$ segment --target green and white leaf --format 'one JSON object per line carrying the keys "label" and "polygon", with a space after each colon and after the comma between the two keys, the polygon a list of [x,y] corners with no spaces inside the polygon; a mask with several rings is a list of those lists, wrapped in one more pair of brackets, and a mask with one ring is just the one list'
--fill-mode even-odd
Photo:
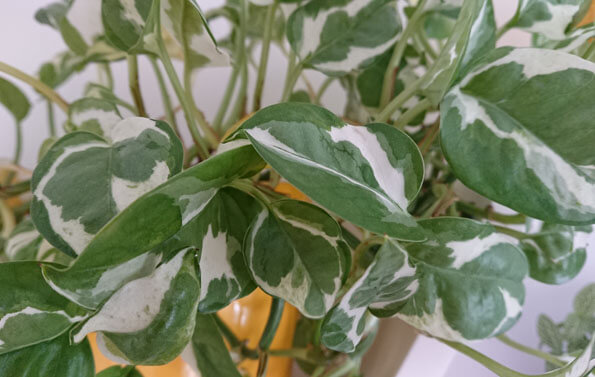
{"label": "green and white leaf", "polygon": [[113,294],[95,315],[90,318],[79,328],[74,330],[72,335],[74,342],[78,343],[89,333],[98,331],[98,346],[102,353],[115,362],[136,365],[160,365],[171,361],[181,353],[188,343],[194,331],[195,319],[200,287],[196,272],[194,260],[194,251],[185,249],[181,251],[170,260],[160,265],[151,275],[129,282]]}
{"label": "green and white leaf", "polygon": [[582,316],[587,317],[595,315],[595,283],[591,283],[579,291],[574,301],[574,308],[575,312]]}
{"label": "green and white leaf", "polygon": [[228,349],[221,335],[216,322],[211,315],[207,315],[198,313],[196,317],[196,326],[190,343],[184,351],[182,357],[190,366],[199,371],[202,377],[239,377],[241,376],[231,357]]}
{"label": "green and white leaf", "polygon": [[586,252],[588,244],[588,237],[592,232],[592,226],[584,227],[589,229],[574,228],[570,226],[544,223],[536,235],[521,241],[521,247],[527,257],[529,264],[530,276],[539,281],[549,284],[562,284],[576,277],[584,265],[586,260]]}
{"label": "green and white leaf", "polygon": [[5,245],[4,250],[6,256],[9,261],[32,260],[40,260],[51,261],[51,259],[46,259],[47,253],[51,248],[51,245],[44,240],[41,235],[36,229],[31,219],[28,218],[21,221],[12,232]]}
{"label": "green and white leaf", "polygon": [[575,30],[571,33],[566,36],[565,39],[558,41],[552,47],[557,50],[564,52],[571,53],[575,51],[581,47],[590,44],[590,39],[595,37],[595,25],[591,24],[590,26],[586,26]]}
{"label": "green and white leaf", "polygon": [[378,123],[361,126],[348,125],[327,110],[310,104],[298,103],[285,103],[265,108],[245,122],[240,130],[246,134],[260,155],[282,176],[316,202],[345,219],[368,230],[396,238],[415,241],[424,240],[424,234],[412,217],[407,212],[407,208],[417,195],[422,183],[424,172],[422,157],[415,143],[406,135],[393,127]]}
{"label": "green and white leaf", "polygon": [[1,77],[0,78],[0,102],[12,115],[17,123],[20,123],[28,114],[31,106],[29,101],[20,89],[9,81]]}
{"label": "green and white leaf", "polygon": [[230,64],[230,59],[228,55],[219,49],[199,6],[195,0],[161,0],[161,26],[170,33],[184,51],[184,63],[185,75],[191,76],[195,74],[199,68],[209,66],[226,66]]}
{"label": "green and white leaf", "polygon": [[474,61],[480,58],[495,47],[496,39],[496,26],[493,6],[491,0],[465,0],[454,29],[438,57],[424,77],[421,87],[422,91],[434,105],[438,105],[452,84],[466,72]]}
{"label": "green and white leaf", "polygon": [[117,48],[128,53],[140,53],[149,52],[158,53],[158,48],[156,43],[157,33],[156,27],[159,15],[159,0],[101,0],[101,17],[106,38]]}
{"label": "green and white leaf", "polygon": [[591,339],[585,349],[581,353],[581,354],[565,366],[537,377],[584,377],[590,374],[590,373],[595,367],[595,358],[592,357],[593,348],[595,341],[595,334],[591,334]]}
{"label": "green and white leaf", "polygon": [[85,310],[70,302],[52,290],[43,279],[41,268],[37,262],[11,262],[0,264],[0,285],[2,289],[0,293],[0,354],[16,350],[55,338],[66,331],[74,323],[79,322],[86,318],[87,314]]}
{"label": "green and white leaf", "polygon": [[76,345],[70,345],[68,334],[64,334],[52,340],[5,354],[0,355],[0,377],[47,377],[51,376],[68,377],[91,377],[95,376],[95,370],[92,351],[87,339]]}
{"label": "green and white leaf", "polygon": [[202,210],[200,215],[196,217],[187,224],[171,239],[167,242],[169,248],[193,247],[199,250],[199,264],[201,288],[198,310],[203,313],[215,312],[225,307],[235,300],[251,292],[255,286],[245,262],[242,250],[242,243],[250,225],[263,207],[251,196],[228,186],[216,191]]}
{"label": "green and white leaf", "polygon": [[538,334],[540,338],[541,344],[547,345],[550,349],[551,353],[555,355],[559,355],[563,353],[563,336],[558,325],[555,324],[548,316],[544,315],[540,315],[538,319],[537,326]]}
{"label": "green and white leaf", "polygon": [[148,253],[176,234],[185,225],[198,216],[220,188],[236,179],[253,175],[264,167],[264,163],[250,145],[241,145],[216,155],[201,163],[176,175],[165,183],[142,196],[121,212],[102,228],[69,268],[63,270],[44,266],[44,275],[53,288],[63,295],[85,307],[95,309],[118,289],[129,281],[151,274],[160,257],[154,253]]}
{"label": "green and white leaf", "polygon": [[428,232],[428,241],[421,243],[412,243],[405,246],[410,260],[416,268],[419,281],[419,287],[413,296],[400,311],[397,316],[413,326],[433,336],[449,340],[462,341],[481,339],[497,335],[506,331],[514,324],[520,315],[525,293],[523,281],[529,271],[524,254],[515,246],[516,240],[511,237],[496,232],[492,226],[467,219],[443,217],[420,221],[420,225]]}
{"label": "green and white leaf", "polygon": [[88,62],[86,58],[78,55],[71,51],[65,51],[55,56],[52,60],[42,64],[39,70],[38,75],[41,81],[52,88],[56,88],[62,84],[76,72],[81,70]]}
{"label": "green and white leaf", "polygon": [[321,209],[308,203],[291,200],[282,200],[270,204],[270,208],[262,210],[254,221],[244,242],[244,252],[247,263],[256,283],[269,294],[279,297],[293,305],[305,316],[311,318],[321,318],[330,310],[334,303],[345,275],[349,270],[344,254],[349,251],[341,236],[341,229],[334,219]]}
{"label": "green and white leaf", "polygon": [[418,284],[415,268],[410,266],[407,254],[396,242],[391,239],[387,239],[377,253],[374,260],[364,273],[347,292],[325,318],[321,330],[321,341],[326,347],[340,352],[349,353],[355,350],[364,334],[365,322],[365,315],[368,308],[377,315],[387,316],[395,314],[417,290]]}
{"label": "green and white leaf", "polygon": [[373,58],[385,52],[394,44],[401,29],[401,22],[397,9],[396,2],[387,0],[366,0],[340,1],[330,2],[326,0],[312,0],[301,6],[291,14],[287,22],[287,36],[292,48],[303,63],[328,74],[341,75],[357,69],[362,69],[372,62]]}
{"label": "green and white leaf", "polygon": [[127,207],[137,198],[156,187],[181,170],[183,155],[182,145],[175,133],[165,122],[136,117],[127,118],[116,123],[117,114],[110,110],[105,111],[95,108],[78,109],[72,115],[74,120],[104,134],[104,138],[88,132],[75,132],[62,137],[47,153],[35,169],[32,180],[33,202],[31,207],[32,217],[37,229],[52,245],[72,256],[80,254],[99,230],[112,218]]}
{"label": "green and white leaf", "polygon": [[573,22],[576,14],[580,11],[581,5],[588,0],[520,0],[518,15],[516,26],[529,32],[541,34],[552,40],[562,40],[566,38],[566,31]]}
{"label": "green and white leaf", "polygon": [[114,127],[123,119],[115,104],[105,100],[91,97],[88,97],[77,100],[70,104],[68,111],[69,121],[76,130],[87,131],[98,135],[110,138]]}
{"label": "green and white leaf", "polygon": [[[592,146],[595,142],[595,64],[572,55],[544,49],[497,49],[487,57],[483,65],[476,68],[448,93],[441,105],[441,135],[442,149],[455,174],[466,186],[491,199],[529,216],[549,222],[574,225],[595,223],[595,157]],[[565,94],[552,96],[545,100],[543,96],[544,91]],[[468,156],[479,156],[472,160]]]}

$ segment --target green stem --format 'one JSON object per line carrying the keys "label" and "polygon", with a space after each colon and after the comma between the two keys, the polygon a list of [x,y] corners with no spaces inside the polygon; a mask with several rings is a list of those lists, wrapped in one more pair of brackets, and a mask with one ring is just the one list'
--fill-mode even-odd
{"label": "green stem", "polygon": [[140,89],[138,71],[138,61],[136,55],[127,55],[128,75],[129,87],[136,107],[136,111],[139,116],[144,117],[148,117],[145,108],[141,90]]}
{"label": "green stem", "polygon": [[494,225],[497,231],[501,233],[506,234],[519,240],[527,239],[536,236],[536,234],[530,235],[523,232],[516,231],[516,230],[501,226],[497,225]]}
{"label": "green stem", "polygon": [[376,121],[381,122],[387,122],[395,111],[397,110],[411,98],[418,90],[424,80],[423,76],[407,87],[396,97],[392,101],[386,105],[376,118]]}
{"label": "green stem", "polygon": [[294,87],[297,81],[301,74],[303,67],[302,63],[297,63],[295,54],[292,50],[289,55],[289,60],[288,69],[286,75],[282,98],[281,102],[286,102],[289,98]]}
{"label": "green stem", "polygon": [[329,87],[336,78],[337,77],[327,77],[323,82],[320,87],[317,94],[316,93],[315,104],[316,104],[320,105],[321,101],[322,98],[324,94]]}
{"label": "green stem", "polygon": [[481,208],[476,207],[469,203],[463,202],[457,202],[457,208],[461,211],[474,216],[491,220],[501,223],[508,224],[524,224],[526,221],[526,216],[522,214],[511,215],[507,215],[494,212],[491,207]]}
{"label": "green stem", "polygon": [[276,12],[279,5],[279,0],[275,0],[268,8],[265,22],[264,31],[260,60],[253,100],[254,101],[253,108],[254,112],[259,110],[261,106],[261,102],[264,86],[265,78],[268,62],[272,33]]}
{"label": "green stem", "polygon": [[15,145],[15,149],[13,157],[13,162],[15,165],[19,165],[20,163],[22,148],[22,142],[23,144],[22,135],[22,130],[21,125],[19,120],[15,124],[15,132],[16,136]]}
{"label": "green stem", "polygon": [[[209,155],[208,148],[204,140],[199,133],[197,125],[193,115],[192,107],[186,95],[178,77],[172,62],[168,54],[160,33],[159,32],[156,39],[158,45],[160,58],[171,83],[183,109],[188,128],[197,147],[197,152],[200,158],[203,160],[207,159]],[[160,25],[157,25],[157,30],[160,30]]]}
{"label": "green stem", "polygon": [[249,194],[258,200],[270,210],[271,210],[270,201],[269,197],[264,193],[256,187],[255,187],[251,181],[247,180],[236,180],[229,184],[229,186],[233,187],[242,191]]}
{"label": "green stem", "polygon": [[224,322],[217,314],[213,314],[212,316],[216,323],[220,331],[224,338],[228,341],[230,348],[240,350],[241,354],[246,357],[250,359],[258,359],[258,354],[255,350],[247,348],[244,343],[240,341]]}
{"label": "green stem", "polygon": [[428,39],[424,28],[420,28],[419,32],[417,34],[419,40],[424,48],[424,49],[430,56],[433,60],[437,60],[438,54]]}
{"label": "green stem", "polygon": [[352,359],[348,359],[347,361],[333,369],[323,375],[323,377],[341,377],[350,372],[355,368],[357,367],[357,365]]}
{"label": "green stem", "polygon": [[113,91],[114,85],[114,83],[112,71],[110,66],[109,63],[104,63],[100,65],[100,69],[102,69],[105,75],[106,83],[106,87]]}
{"label": "green stem", "polygon": [[521,7],[522,1],[518,1],[517,9],[515,13],[512,18],[496,31],[496,40],[500,39],[502,36],[504,34],[516,25],[518,21],[520,14]]}
{"label": "green stem", "polygon": [[174,129],[176,133],[180,136],[179,128],[178,127],[170,97],[166,85],[163,75],[161,71],[155,58],[153,57],[148,57],[155,73],[157,79],[161,94],[162,100],[166,115],[166,118],[168,122]]}
{"label": "green stem", "polygon": [[[31,180],[22,181],[11,185],[0,186],[0,199],[13,197],[24,193],[31,190]],[[15,173],[15,171],[11,171],[11,173]]]}
{"label": "green stem", "polygon": [[418,145],[424,158],[430,150],[431,147],[436,138],[439,134],[440,124],[440,118],[438,118],[426,133],[423,138]]}
{"label": "green stem", "polygon": [[430,100],[426,98],[420,101],[414,106],[401,115],[395,122],[395,126],[400,129],[403,130],[405,126],[407,126],[410,122],[416,118],[422,113],[430,108],[431,108],[432,104]]}
{"label": "green stem", "polygon": [[528,375],[517,372],[497,362],[483,354],[465,345],[455,342],[439,339],[438,340],[452,348],[462,353],[478,362],[493,372],[497,375],[501,377],[528,377]]}
{"label": "green stem", "polygon": [[388,103],[392,95],[395,78],[395,70],[400,64],[407,46],[407,43],[410,37],[414,32],[423,16],[425,12],[425,5],[428,0],[421,0],[418,5],[417,8],[402,33],[393,51],[393,54],[385,72],[381,95],[380,107],[385,107]]}
{"label": "green stem", "polygon": [[283,313],[284,305],[284,301],[274,296],[271,305],[269,315],[266,325],[259,342],[259,350],[261,350],[258,367],[257,377],[261,377],[265,375],[268,362],[268,354],[267,352],[275,336]]}
{"label": "green stem", "polygon": [[587,49],[583,55],[583,58],[589,60],[590,60],[591,56],[595,54],[595,42],[592,41]]}
{"label": "green stem", "polygon": [[64,112],[68,114],[68,110],[69,106],[67,102],[56,92],[51,88],[42,82],[18,69],[0,61],[0,71],[12,76],[30,85],[31,86],[43,95],[49,100],[57,104]]}
{"label": "green stem", "polygon": [[48,100],[47,103],[47,113],[48,119],[49,135],[52,137],[56,136],[56,132],[55,117],[54,113],[53,104],[52,102]]}
{"label": "green stem", "polygon": [[237,62],[233,68],[219,108],[213,121],[213,126],[216,132],[222,134],[223,130],[223,119],[228,109],[231,99],[233,93],[235,89],[236,84],[240,69],[238,68],[243,62]]}
{"label": "green stem", "polygon": [[501,341],[509,346],[518,350],[525,353],[535,356],[549,362],[550,363],[562,367],[566,365],[567,363],[559,359],[552,355],[542,351],[528,347],[517,342],[511,339],[505,335],[501,335],[496,337]]}

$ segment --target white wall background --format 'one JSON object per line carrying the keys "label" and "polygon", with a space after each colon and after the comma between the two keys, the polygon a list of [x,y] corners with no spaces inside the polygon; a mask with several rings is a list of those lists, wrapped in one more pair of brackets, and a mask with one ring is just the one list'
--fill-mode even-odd
{"label": "white wall background", "polygon": [[[36,10],[50,1],[43,0],[13,1],[2,0],[0,16],[0,60],[15,66],[28,73],[34,74],[41,64],[66,48],[58,33],[46,26],[38,24],[33,17]],[[536,320],[539,314],[546,313],[557,321],[562,321],[571,309],[573,295],[585,285],[594,281],[595,259],[590,254],[585,268],[575,280],[564,285],[551,287],[532,281],[527,281],[527,297],[523,316],[509,334],[512,338],[534,347],[538,346]],[[23,165],[30,168],[34,167],[39,146],[48,135],[45,101],[31,89],[18,83],[33,103],[32,111],[22,125],[25,144],[23,152]],[[195,90],[199,106],[211,120],[214,116],[230,72],[229,68],[212,68],[202,72]],[[527,373],[539,373],[544,371],[544,363],[540,360],[513,350],[494,340],[478,342],[477,348],[512,368]],[[282,55],[277,49],[273,48],[267,76],[268,85],[265,89],[264,104],[274,103],[280,98],[286,65]],[[149,114],[156,118],[164,113],[155,77],[147,62],[141,59],[141,87]],[[448,377],[471,376],[493,376],[493,374],[463,355],[456,355],[443,375]],[[11,158],[14,146],[14,135],[13,120],[8,112],[0,107],[0,158]],[[91,67],[61,86],[59,91],[68,102],[79,98],[87,81],[96,79],[96,72]],[[335,82],[325,97],[325,105],[339,114],[344,106],[344,99],[340,87]],[[117,94],[124,98],[129,98],[125,63],[117,63],[114,69]],[[516,0],[494,0],[499,24],[506,21],[516,10]],[[528,44],[529,36],[514,30],[503,37],[501,44],[520,46]],[[432,363],[436,352],[448,352],[439,348],[421,350],[417,359]],[[206,9],[219,5],[223,0],[199,0],[200,4]],[[323,76],[312,71],[309,75],[315,85],[319,84]],[[64,115],[56,108],[58,126],[65,119]],[[216,33],[224,32],[224,26],[215,24]],[[417,377],[417,373],[412,372],[411,377]],[[590,253],[594,252],[592,243]]]}

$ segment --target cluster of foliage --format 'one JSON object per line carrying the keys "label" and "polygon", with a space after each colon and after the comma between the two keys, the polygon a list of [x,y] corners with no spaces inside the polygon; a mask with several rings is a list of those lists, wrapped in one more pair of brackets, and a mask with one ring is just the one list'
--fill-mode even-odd
{"label": "cluster of foliage", "polygon": [[[36,78],[0,62],[0,70],[29,84],[47,98],[51,137],[41,146],[38,163],[29,181],[19,172],[20,124],[29,111],[29,102],[14,84],[0,78],[0,101],[13,113],[17,126],[17,152],[2,183],[0,200],[4,242],[0,276],[0,376],[93,376],[95,372],[87,335],[96,331],[100,349],[114,361],[131,365],[167,364],[185,350],[204,376],[239,376],[234,361],[252,357],[260,361],[259,376],[264,376],[271,343],[286,301],[302,312],[294,348],[283,352],[298,359],[303,369],[313,376],[358,375],[362,356],[373,340],[378,317],[395,316],[473,358],[503,377],[520,375],[468,347],[469,341],[503,335],[521,316],[527,277],[549,284],[560,284],[577,276],[586,261],[586,240],[595,222],[595,47],[595,24],[578,26],[590,4],[588,0],[521,0],[514,18],[498,30],[491,0],[257,0],[229,0],[221,7],[203,14],[195,0],[63,0],[39,10],[35,19],[60,32],[69,49],[41,67]],[[259,287],[274,298],[269,319],[257,349],[247,349],[217,318],[216,312]],[[198,71],[225,64],[234,67],[215,119],[206,119],[193,96]],[[594,337],[582,330],[580,341],[558,347],[562,338],[554,334],[549,344],[554,354],[576,353],[576,358],[551,358],[561,365],[548,376],[581,377],[591,372]],[[287,54],[288,69],[280,103],[260,109],[271,45]],[[146,56],[157,74],[166,113],[161,119],[150,119],[140,91],[137,56]],[[82,98],[68,104],[55,90],[70,77],[87,66],[96,66],[105,79],[88,85]],[[319,106],[326,89],[336,80],[343,86],[348,101],[342,118]],[[457,193],[458,182],[517,213],[506,215],[472,205]],[[114,94],[110,63],[127,60],[132,103]],[[498,37],[513,27],[534,33],[532,48],[495,48]],[[329,76],[318,90],[294,91],[305,70],[315,70]],[[217,44],[206,22],[220,18],[232,25],[230,34]],[[275,191],[281,178],[303,192],[312,202],[293,200]],[[55,105],[67,113],[63,136],[57,137],[52,114]],[[178,122],[162,70],[173,88],[186,122]],[[179,137],[178,123],[185,123],[193,138],[188,148]],[[103,376],[139,375],[133,368],[115,367]],[[248,77],[255,71],[255,94],[248,96]],[[534,224],[539,228],[520,231],[509,224]],[[178,77],[172,59],[183,61],[182,80]],[[18,196],[23,203],[9,205]]]}

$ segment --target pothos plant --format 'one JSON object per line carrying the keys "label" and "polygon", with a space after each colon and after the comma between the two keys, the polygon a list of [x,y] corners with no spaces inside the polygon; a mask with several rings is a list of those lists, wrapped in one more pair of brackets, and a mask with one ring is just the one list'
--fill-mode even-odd
{"label": "pothos plant", "polygon": [[[268,356],[278,354],[293,357],[312,376],[357,376],[363,354],[373,341],[378,317],[396,316],[423,332],[466,354],[501,376],[524,376],[471,349],[474,340],[504,335],[521,316],[527,277],[549,284],[561,284],[576,276],[586,261],[586,242],[595,221],[595,65],[595,24],[579,24],[591,2],[580,0],[521,0],[514,18],[497,29],[492,0],[303,0],[232,0],[204,14],[195,0],[69,0],[50,4],[36,13],[36,20],[60,32],[69,49],[41,67],[36,78],[1,62],[0,100],[14,116],[18,128],[14,163],[5,166],[1,192],[4,250],[0,274],[0,376],[93,376],[95,372],[87,335],[96,331],[100,350],[112,360],[128,365],[157,365],[169,362],[185,350],[203,376],[240,376],[235,363],[249,357],[259,360],[258,376],[266,375]],[[257,348],[250,349],[219,320],[216,312],[259,287],[274,298],[268,321]],[[29,102],[8,76],[28,83],[47,99],[51,137],[41,146],[39,161],[30,179],[22,178],[20,124],[29,111]],[[215,118],[207,119],[192,92],[210,90],[196,81],[198,71],[231,64],[231,75]],[[260,109],[265,80],[271,44],[287,55],[287,75],[279,103]],[[558,367],[546,376],[584,377],[595,366],[591,356],[595,336],[586,335],[572,359],[552,347]],[[166,115],[162,116],[144,105],[137,56],[147,57],[157,75]],[[295,306],[302,316],[292,349],[277,350],[269,348],[286,304]],[[89,65],[98,68],[102,80],[89,83],[82,98],[67,103],[58,93],[59,85]],[[458,182],[516,212],[508,215],[474,205],[456,191]],[[115,95],[110,65],[126,59],[132,103]],[[336,80],[343,86],[347,101],[344,117],[323,108],[325,90]],[[495,47],[499,37],[513,27],[534,33],[532,48]],[[289,199],[275,190],[281,179],[301,190],[312,202]],[[223,18],[232,31],[217,44],[207,22]],[[315,90],[303,75],[308,69],[322,72],[328,78]],[[60,138],[52,118],[55,106],[68,115]],[[115,368],[104,375],[136,375],[132,368]],[[193,138],[185,144],[178,132],[185,125]],[[172,60],[181,60],[184,69],[180,78]],[[517,348],[540,355],[544,354],[501,338]],[[309,90],[294,90],[301,77]],[[251,75],[255,82],[253,94],[248,84]],[[170,98],[168,80],[176,96]]]}

